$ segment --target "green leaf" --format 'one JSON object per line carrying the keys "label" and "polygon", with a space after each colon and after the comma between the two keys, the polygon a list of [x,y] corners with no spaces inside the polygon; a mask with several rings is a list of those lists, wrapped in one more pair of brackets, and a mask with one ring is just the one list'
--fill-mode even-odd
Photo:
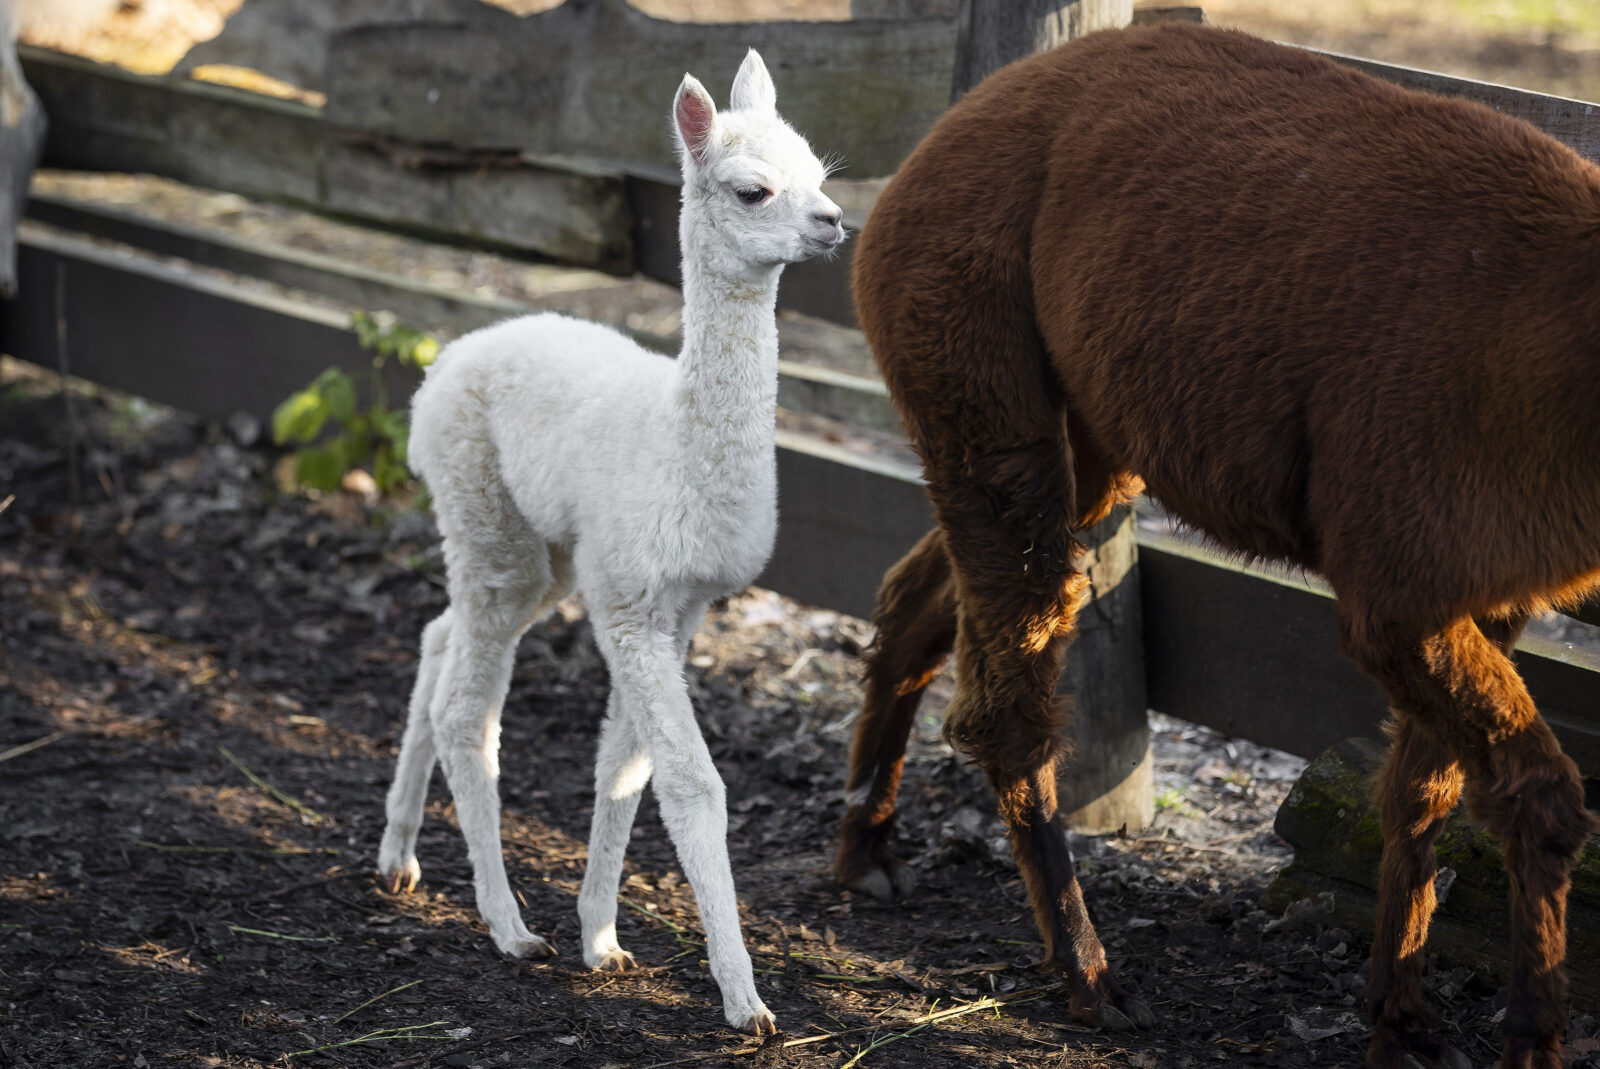
{"label": "green leaf", "polygon": [[354,310],[352,314],[352,327],[358,336],[358,342],[362,348],[370,349],[374,348],[383,332],[381,327],[370,313],[362,310]]}
{"label": "green leaf", "polygon": [[300,486],[329,491],[339,488],[346,469],[341,453],[335,447],[337,441],[328,445],[305,449],[296,454],[295,479]]}
{"label": "green leaf", "polygon": [[407,436],[407,419],[406,412],[374,407],[367,412],[373,432],[378,438],[392,442],[404,442]]}
{"label": "green leaf", "polygon": [[341,474],[362,465],[366,460],[371,449],[371,437],[365,416],[357,416],[349,423],[344,431],[328,445],[341,460]]}
{"label": "green leaf", "polygon": [[283,445],[290,442],[303,443],[311,441],[320,431],[329,413],[327,403],[321,394],[312,388],[296,392],[276,407],[272,417],[273,440],[276,444]]}
{"label": "green leaf", "polygon": [[409,473],[403,463],[395,458],[392,449],[385,447],[380,447],[375,455],[373,475],[380,490],[385,493],[390,493],[402,487],[409,477]]}
{"label": "green leaf", "polygon": [[322,373],[313,384],[311,388],[323,398],[329,415],[333,418],[342,422],[351,420],[356,410],[356,395],[354,386],[348,375],[338,368],[329,368]]}

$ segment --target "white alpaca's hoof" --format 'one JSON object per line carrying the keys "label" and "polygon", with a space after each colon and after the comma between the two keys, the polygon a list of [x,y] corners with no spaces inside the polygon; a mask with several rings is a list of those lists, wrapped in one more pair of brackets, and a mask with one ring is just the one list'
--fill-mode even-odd
{"label": "white alpaca's hoof", "polygon": [[599,955],[591,967],[599,971],[616,972],[623,972],[632,970],[638,967],[634,956],[629,952],[620,948],[612,948]]}
{"label": "white alpaca's hoof", "polygon": [[557,953],[553,944],[539,936],[524,932],[504,939],[495,936],[494,941],[498,949],[507,956],[518,959],[544,959],[554,957]]}
{"label": "white alpaca's hoof", "polygon": [[386,888],[391,894],[408,893],[414,890],[420,881],[420,866],[415,856],[403,860],[391,861],[380,860],[380,874]]}
{"label": "white alpaca's hoof", "polygon": [[776,1034],[778,1030],[773,1014],[763,1004],[758,1001],[753,1011],[737,1013],[730,1011],[727,1016],[730,1024],[738,1031],[759,1036]]}

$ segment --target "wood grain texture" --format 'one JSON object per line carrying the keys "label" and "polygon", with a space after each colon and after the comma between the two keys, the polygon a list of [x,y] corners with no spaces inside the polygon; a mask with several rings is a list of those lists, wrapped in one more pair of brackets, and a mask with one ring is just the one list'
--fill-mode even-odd
{"label": "wood grain texture", "polygon": [[[72,372],[90,380],[218,420],[242,411],[267,421],[274,406],[329,366],[342,367],[364,389],[370,360],[342,316],[296,302],[254,293],[221,278],[25,225],[19,262],[28,300],[0,301],[0,351],[45,367],[57,366],[57,311],[65,317]],[[785,432],[778,437],[780,532],[775,553],[759,584],[809,603],[859,615],[868,615],[879,576],[933,523],[931,509],[915,472],[897,464],[870,462],[819,439]],[[419,380],[416,372],[391,362],[386,372],[390,398],[408,398]],[[63,301],[59,310],[53,297],[59,276]]]}
{"label": "wood grain texture", "polygon": [[[1283,570],[1241,566],[1220,552],[1166,535],[1140,532],[1140,560],[1147,675],[1151,706],[1166,713],[1309,758],[1348,737],[1377,737],[1388,705],[1380,689],[1341,653],[1331,595],[1319,579]],[[1520,642],[1515,660],[1532,696],[1564,748],[1588,777],[1600,777],[1600,656],[1529,636]]]}
{"label": "wood grain texture", "polygon": [[380,138],[333,129],[315,108],[200,82],[140,76],[43,49],[23,48],[22,63],[53,121],[44,159],[52,166],[156,173],[183,181],[353,217],[390,227],[536,252],[569,262],[620,272],[632,269],[631,222],[622,177],[566,161],[559,169],[516,154],[509,158],[458,153],[411,160]]}
{"label": "wood grain texture", "polygon": [[[152,219],[113,207],[48,195],[32,199],[27,216],[61,230],[120,242],[157,255],[178,257],[197,265],[229,271],[335,299],[354,309],[393,311],[407,323],[428,330],[457,334],[541,310],[523,303],[432,286],[316,253],[262,244],[195,227]],[[898,419],[880,380],[779,360],[779,403],[786,409],[885,432],[899,433]],[[623,330],[645,347],[671,353],[672,340],[644,332]],[[780,322],[780,343],[786,328]]]}
{"label": "wood grain texture", "polygon": [[356,28],[335,35],[329,44],[326,90],[330,122],[415,142],[437,142],[469,147],[526,148],[599,160],[627,173],[673,181],[677,173],[668,120],[669,105],[685,71],[696,73],[718,101],[726,101],[733,74],[748,47],[761,51],[777,86],[779,111],[823,153],[843,155],[851,178],[888,174],[918,141],[947,104],[954,52],[954,26],[947,19],[900,19],[857,22],[782,22],[700,25],[653,20],[618,0],[571,0],[555,9],[521,19],[499,11],[497,17]]}

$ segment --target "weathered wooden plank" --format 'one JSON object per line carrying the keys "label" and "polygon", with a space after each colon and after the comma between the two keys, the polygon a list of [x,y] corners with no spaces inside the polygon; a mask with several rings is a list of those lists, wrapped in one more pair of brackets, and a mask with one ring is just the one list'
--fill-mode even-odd
{"label": "weathered wooden plank", "polygon": [[1412,89],[1475,101],[1508,115],[1523,119],[1592,161],[1600,162],[1600,104],[1537,93],[1517,88],[1482,82],[1330,52],[1320,52],[1331,59],[1380,78]]}
{"label": "weathered wooden plank", "polygon": [[774,556],[756,583],[809,603],[869,618],[880,578],[933,524],[933,513],[916,471],[899,465],[868,460],[829,443],[782,431],[778,432],[779,532]]}
{"label": "weathered wooden plank", "polygon": [[[364,386],[372,357],[361,349],[344,316],[241,289],[212,277],[47,232],[24,223],[18,264],[27,289],[25,299],[0,303],[0,351],[46,366],[57,366],[57,317],[64,321],[72,374],[219,420],[241,411],[266,420],[274,406],[330,366],[342,367]],[[406,396],[415,383],[400,368],[390,378],[391,396]]]}
{"label": "weathered wooden plank", "polygon": [[194,45],[173,70],[180,76],[208,64],[225,64],[253,69],[300,88],[319,91],[323,90],[328,40],[336,33],[358,26],[423,20],[463,22],[500,13],[479,0],[249,0],[229,17],[218,37]]}
{"label": "weathered wooden plank", "polygon": [[780,111],[823,152],[844,155],[851,178],[889,174],[946,107],[954,58],[954,26],[947,18],[808,23],[686,24],[655,20],[617,0],[588,0],[522,18],[501,12],[467,21],[357,27],[335,35],[329,43],[326,86],[330,121],[412,142],[487,148],[524,148],[607,161],[620,170],[670,181],[677,171],[666,113],[684,71],[692,71],[723,101],[746,48],[760,49],[774,75]]}
{"label": "weathered wooden plank", "polygon": [[[254,294],[234,284],[154,260],[118,252],[25,224],[19,259],[27,300],[0,301],[0,351],[45,366],[56,367],[58,315],[65,320],[72,373],[217,420],[242,411],[265,420],[276,404],[328,366],[340,366],[364,386],[370,359],[340,316],[295,302]],[[779,437],[780,537],[762,584],[801,600],[850,613],[868,615],[881,574],[932,525],[932,514],[915,472],[899,465],[867,461],[829,443],[784,431]],[[407,397],[418,381],[415,372],[390,364],[387,385],[391,398]]]}
{"label": "weathered wooden plank", "polygon": [[[155,254],[182,258],[199,265],[238,273],[339,300],[353,309],[393,311],[410,325],[457,334],[541,309],[524,303],[443,289],[303,250],[266,246],[191,226],[164,222],[106,206],[47,195],[33,198],[28,217],[61,229],[121,242]],[[875,430],[898,434],[899,422],[882,381],[780,360],[779,402],[784,408]],[[673,352],[671,339],[616,326],[650,349]],[[780,322],[780,346],[787,326]]]}
{"label": "weathered wooden plank", "polygon": [[200,82],[141,76],[46,50],[21,48],[24,69],[53,119],[45,163],[62,167],[154,173],[197,184],[358,218],[386,226],[539,252],[565,261],[615,271],[632,270],[631,221],[622,177],[563,161],[560,167],[545,166],[531,157],[456,153],[421,156],[413,149],[339,134],[312,107]]}
{"label": "weathered wooden plank", "polygon": [[[1381,689],[1340,652],[1331,595],[1318,580],[1234,564],[1220,553],[1164,534],[1139,533],[1145,647],[1151,707],[1166,713],[1310,758],[1348,737],[1377,737],[1388,706]],[[1587,777],[1600,775],[1600,655],[1527,636],[1519,645],[1516,662],[1539,709]]]}

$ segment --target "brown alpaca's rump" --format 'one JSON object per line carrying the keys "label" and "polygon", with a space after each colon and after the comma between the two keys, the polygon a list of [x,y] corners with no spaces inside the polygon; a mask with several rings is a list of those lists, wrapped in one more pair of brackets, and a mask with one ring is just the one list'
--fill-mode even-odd
{"label": "brown alpaca's rump", "polygon": [[1063,710],[1051,697],[1085,584],[1074,535],[1146,485],[1171,511],[1230,550],[1322,571],[1335,589],[1345,651],[1389,690],[1399,726],[1379,789],[1386,840],[1372,986],[1373,1067],[1445,1057],[1420,992],[1420,952],[1432,910],[1433,836],[1465,784],[1475,813],[1504,841],[1512,883],[1514,981],[1505,1026],[1507,1066],[1559,1065],[1566,866],[1592,827],[1575,770],[1535,711],[1507,653],[1528,614],[1600,586],[1600,168],[1524,124],[1478,106],[1403,90],[1306,53],[1222,30],[1169,26],[1095,34],[1006,68],[961,100],[913,153],[879,200],[855,252],[857,313],[924,465],[940,524],[885,580],[849,779],[852,802],[835,871],[887,893],[897,865],[886,848],[906,730],[923,686],[953,642],[959,677],[946,731],[990,776],[1051,954],[1073,979],[1079,1016],[1144,1015],[1112,982],[1073,881],[1049,789]]}

